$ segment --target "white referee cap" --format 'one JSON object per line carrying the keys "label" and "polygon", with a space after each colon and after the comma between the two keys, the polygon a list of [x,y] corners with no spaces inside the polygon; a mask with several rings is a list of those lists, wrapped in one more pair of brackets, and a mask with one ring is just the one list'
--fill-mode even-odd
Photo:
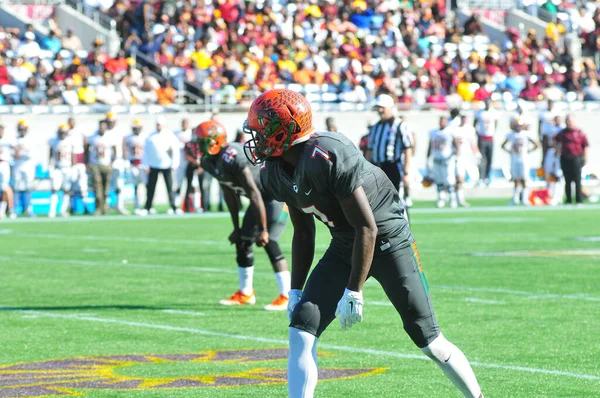
{"label": "white referee cap", "polygon": [[377,107],[390,108],[394,107],[395,103],[394,99],[389,95],[385,94],[380,94],[376,99],[375,106]]}

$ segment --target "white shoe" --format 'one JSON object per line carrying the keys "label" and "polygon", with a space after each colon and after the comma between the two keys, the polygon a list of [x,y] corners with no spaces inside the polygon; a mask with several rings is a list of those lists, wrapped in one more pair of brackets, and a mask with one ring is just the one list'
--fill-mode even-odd
{"label": "white shoe", "polygon": [[60,217],[61,217],[65,218],[70,217],[70,213],[68,212],[62,212],[64,213],[60,213]]}
{"label": "white shoe", "polygon": [[466,208],[469,208],[470,206],[470,204],[468,202],[464,201],[463,202],[459,202],[459,206]]}
{"label": "white shoe", "polygon": [[6,214],[2,213],[0,213],[0,220],[5,219],[6,219]]}
{"label": "white shoe", "polygon": [[410,208],[413,207],[413,202],[411,198],[410,197],[406,197],[405,200],[406,207]]}
{"label": "white shoe", "polygon": [[143,217],[148,216],[149,212],[145,209],[138,209],[136,214],[139,216]]}
{"label": "white shoe", "polygon": [[439,208],[443,208],[445,205],[445,201],[443,200],[438,200],[436,204],[436,207]]}
{"label": "white shoe", "polygon": [[56,216],[56,214],[48,214],[48,218],[55,218]]}
{"label": "white shoe", "polygon": [[151,215],[155,215],[157,213],[156,209],[152,208],[149,210],[149,214]]}
{"label": "white shoe", "polygon": [[175,213],[176,212],[172,209],[170,207],[167,211],[167,215],[174,215]]}
{"label": "white shoe", "polygon": [[514,206],[519,205],[519,201],[511,200],[509,203],[510,206]]}
{"label": "white shoe", "polygon": [[453,208],[453,209],[458,207],[458,203],[455,201],[451,201],[450,203],[450,207]]}
{"label": "white shoe", "polygon": [[9,215],[9,218],[14,220],[15,219],[17,218],[17,214],[13,212],[12,211]]}
{"label": "white shoe", "polygon": [[130,215],[131,213],[127,210],[124,208],[121,208],[117,209],[118,212],[123,215]]}
{"label": "white shoe", "polygon": [[182,215],[184,214],[183,210],[178,208],[178,209],[175,210],[175,214],[178,215]]}

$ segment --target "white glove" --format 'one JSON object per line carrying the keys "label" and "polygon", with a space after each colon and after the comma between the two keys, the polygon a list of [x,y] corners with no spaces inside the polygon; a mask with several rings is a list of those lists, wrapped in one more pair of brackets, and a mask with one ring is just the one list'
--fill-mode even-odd
{"label": "white glove", "polygon": [[363,321],[363,316],[362,314],[364,302],[362,292],[357,292],[346,289],[345,290],[344,294],[338,303],[335,315],[340,317],[339,318],[342,330],[348,330],[353,324]]}
{"label": "white glove", "polygon": [[300,301],[302,297],[302,291],[298,289],[291,289],[288,293],[288,299],[289,297],[287,312],[289,321],[290,320],[291,321],[293,311],[296,306]]}

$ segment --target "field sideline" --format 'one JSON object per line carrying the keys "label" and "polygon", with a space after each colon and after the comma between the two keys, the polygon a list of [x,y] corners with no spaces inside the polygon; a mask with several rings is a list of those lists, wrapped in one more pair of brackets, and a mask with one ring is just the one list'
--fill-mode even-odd
{"label": "field sideline", "polygon": [[[54,221],[18,219],[0,222],[2,285],[0,303],[3,348],[0,352],[0,397],[27,396],[148,397],[285,397],[287,315],[262,310],[277,294],[277,287],[265,254],[257,250],[255,281],[258,303],[250,308],[226,308],[215,304],[238,287],[234,250],[225,240],[231,230],[228,215],[219,213],[199,216],[137,218],[118,216],[99,218],[77,217]],[[597,397],[600,390],[600,347],[595,343],[600,325],[600,206],[545,208],[510,208],[493,201],[480,201],[481,207],[454,210],[414,209],[410,217],[443,334],[461,348],[472,362],[486,397]],[[321,377],[316,397],[460,397],[436,366],[413,346],[378,283],[370,280],[365,287],[365,321],[342,333],[336,320],[323,336],[319,344]],[[317,257],[326,249],[330,234],[319,225],[317,241]],[[288,255],[292,229],[289,225],[280,242]]]}

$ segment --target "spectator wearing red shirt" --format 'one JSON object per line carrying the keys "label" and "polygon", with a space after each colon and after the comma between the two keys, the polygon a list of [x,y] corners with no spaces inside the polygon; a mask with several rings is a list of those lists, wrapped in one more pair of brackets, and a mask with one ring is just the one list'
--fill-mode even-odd
{"label": "spectator wearing red shirt", "polygon": [[426,103],[431,104],[433,104],[434,109],[443,110],[447,109],[446,102],[446,98],[445,96],[441,94],[439,85],[434,85],[432,89],[432,94],[426,99]]}
{"label": "spectator wearing red shirt", "polygon": [[534,85],[531,80],[527,80],[525,87],[519,94],[519,98],[523,99],[527,101],[540,101],[544,99],[544,95],[538,85]]}
{"label": "spectator wearing red shirt", "polygon": [[561,168],[565,179],[565,186],[566,204],[572,203],[571,184],[575,182],[575,199],[577,204],[581,204],[583,200],[581,181],[582,168],[587,162],[589,144],[586,136],[575,124],[573,115],[568,115],[566,119],[566,128],[561,131],[556,135],[555,140],[559,147]]}
{"label": "spectator wearing red shirt", "polygon": [[485,87],[485,85],[480,85],[480,86],[474,93],[473,101],[484,101],[490,98],[491,98],[491,94]]}
{"label": "spectator wearing red shirt", "polygon": [[435,72],[437,75],[444,67],[444,63],[438,58],[436,58],[433,52],[430,52],[428,60],[426,61],[424,65],[424,69],[426,70],[430,73]]}
{"label": "spectator wearing red shirt", "polygon": [[123,50],[120,50],[116,58],[110,58],[105,64],[105,69],[113,74],[123,73],[127,71],[128,67],[127,59]]}

